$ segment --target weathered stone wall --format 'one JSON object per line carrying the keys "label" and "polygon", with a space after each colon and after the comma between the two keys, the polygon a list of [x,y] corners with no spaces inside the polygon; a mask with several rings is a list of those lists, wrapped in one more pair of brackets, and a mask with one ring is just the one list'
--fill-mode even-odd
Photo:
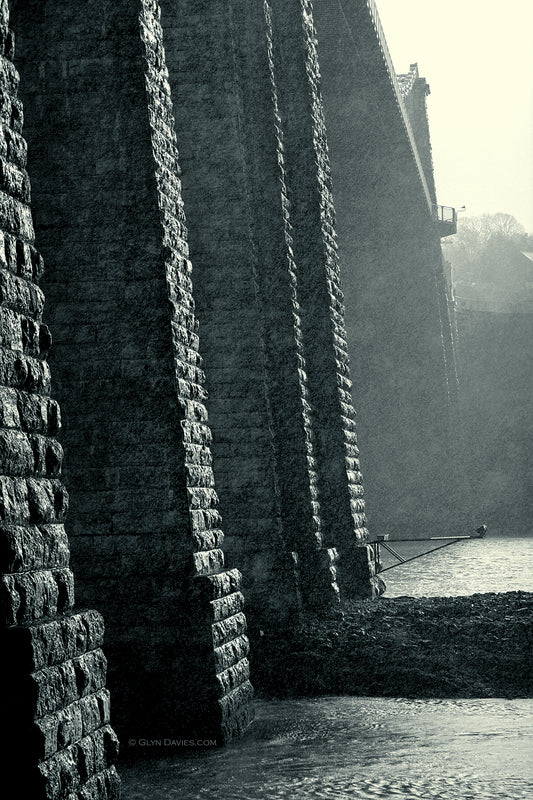
{"label": "weathered stone wall", "polygon": [[[56,342],[53,357],[54,376],[65,419],[66,479],[71,490],[72,552],[81,602],[105,611],[115,722],[128,739],[198,734],[224,740],[243,731],[251,717],[246,631],[240,569],[255,625],[291,624],[302,605],[323,608],[338,602],[339,593],[373,596],[377,590],[367,531],[348,351],[352,354],[355,402],[361,407],[374,533],[456,532],[457,513],[450,475],[453,450],[450,409],[456,390],[449,311],[443,289],[441,248],[428,206],[431,164],[423,83],[410,85],[411,115],[421,119],[413,140],[366,1],[349,0],[361,46],[357,48],[338,3],[317,0],[321,79],[312,4],[309,0],[161,0],[162,18],[156,0],[13,1],[28,121],[36,225],[47,264],[46,290]],[[27,448],[20,429],[4,445],[32,455],[41,481],[49,480],[59,514],[62,488],[54,483],[62,451],[39,429]],[[1,172],[13,198],[5,217],[24,226],[25,176],[8,166]],[[20,328],[25,347],[47,344],[29,322]],[[349,324],[346,330],[339,263],[343,264]],[[19,140],[11,133],[5,150],[18,158]],[[414,143],[417,137],[428,165],[426,178]],[[18,285],[6,283],[6,296],[24,297]],[[27,375],[33,376],[35,354],[27,352]],[[338,204],[339,249],[333,201]],[[331,164],[325,124],[330,128]]]}
{"label": "weathered stone wall", "polygon": [[81,577],[81,599],[106,611],[110,668],[116,724],[129,738],[209,733],[209,738],[227,739],[243,730],[250,718],[251,686],[248,679],[246,624],[238,570],[225,571],[219,514],[211,464],[210,441],[195,314],[172,111],[157,3],[145,0],[134,3],[93,0],[88,3],[27,2],[15,4],[15,22],[21,33],[20,67],[25,77],[36,186],[37,222],[50,267],[47,285],[51,316],[58,338],[55,356],[58,393],[64,402],[65,443],[72,500],[72,552]]}
{"label": "weathered stone wall", "polygon": [[119,797],[119,780],[115,770],[118,742],[111,727],[109,693],[105,686],[107,661],[102,651],[103,623],[99,612],[74,609],[74,580],[69,565],[69,547],[64,522],[69,500],[61,478],[63,451],[56,437],[61,425],[59,406],[50,395],[51,374],[46,358],[51,344],[50,330],[42,321],[44,295],[38,284],[43,274],[43,259],[34,246],[34,231],[30,207],[30,183],[26,167],[27,147],[22,134],[23,108],[17,96],[19,76],[13,64],[15,39],[10,28],[7,2],[0,3],[0,491],[0,525],[2,576],[0,600],[2,619],[0,636],[4,655],[3,709],[5,733],[2,752],[4,778],[16,796],[52,800],[62,797],[102,800]]}
{"label": "weathered stone wall", "polygon": [[[358,435],[361,448],[369,529],[375,534],[423,536],[461,533],[464,519],[456,460],[457,411],[457,386],[439,236],[430,214],[431,181],[421,174],[412,140],[408,135],[396,80],[378,33],[374,4],[361,0],[348,0],[341,5],[331,0],[315,0],[315,15],[335,206],[342,280],[345,294],[347,337],[350,352],[354,402],[358,412]],[[425,95],[420,94],[418,112],[425,115]]]}
{"label": "weathered stone wall", "polygon": [[[192,257],[198,276],[195,287],[210,398],[208,405],[213,433],[214,468],[224,514],[229,558],[243,568],[245,584],[252,606],[278,618],[295,607],[295,588],[307,604],[323,604],[337,595],[335,564],[342,544],[346,558],[346,586],[355,585],[354,564],[368,552],[355,546],[365,538],[364,511],[351,404],[346,353],[342,349],[342,301],[337,284],[327,160],[310,6],[297,4],[289,12],[279,3],[210,2],[207,16],[205,4],[163,1],[163,20],[171,84],[176,101],[176,118]],[[295,114],[289,98],[294,95],[303,98]]]}
{"label": "weathered stone wall", "polygon": [[489,533],[505,535],[530,535],[533,516],[533,476],[531,455],[533,444],[533,371],[531,365],[531,342],[533,338],[533,314],[475,310],[464,307],[456,310],[459,341],[460,401],[464,427],[464,451],[471,494],[475,501],[473,510],[489,527]]}

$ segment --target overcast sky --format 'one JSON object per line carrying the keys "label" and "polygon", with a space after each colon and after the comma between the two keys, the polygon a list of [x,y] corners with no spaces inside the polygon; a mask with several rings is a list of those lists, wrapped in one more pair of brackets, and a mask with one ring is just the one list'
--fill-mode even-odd
{"label": "overcast sky", "polygon": [[391,55],[397,72],[407,72],[411,63],[417,62],[421,76],[426,78],[431,88],[428,107],[438,199],[439,203],[459,207],[466,204],[466,216],[502,212],[511,213],[533,235],[533,0],[376,0]]}

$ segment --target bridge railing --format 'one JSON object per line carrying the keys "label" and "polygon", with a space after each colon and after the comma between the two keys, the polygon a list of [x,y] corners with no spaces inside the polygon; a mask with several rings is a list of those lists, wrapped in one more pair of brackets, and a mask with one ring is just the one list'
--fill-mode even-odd
{"label": "bridge railing", "polygon": [[434,222],[437,224],[440,236],[443,237],[455,234],[457,231],[457,213],[455,208],[441,205],[432,205],[432,214]]}

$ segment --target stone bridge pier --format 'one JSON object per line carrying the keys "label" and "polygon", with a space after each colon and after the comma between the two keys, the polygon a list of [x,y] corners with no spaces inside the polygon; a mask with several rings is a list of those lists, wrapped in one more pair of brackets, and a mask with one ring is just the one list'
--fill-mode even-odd
{"label": "stone bridge pier", "polygon": [[[318,43],[310,0],[12,0],[11,25],[17,36],[16,69],[6,0],[1,0],[2,533],[10,555],[4,559],[4,633],[12,652],[11,671],[22,674],[10,715],[21,706],[36,742],[22,757],[39,778],[34,800],[117,798],[116,736],[109,726],[109,688],[113,704],[113,724],[122,739],[207,738],[222,743],[241,734],[253,718],[247,627],[274,629],[293,625],[302,609],[330,612],[343,596],[373,598],[378,593],[364,500],[348,352],[357,379],[353,394],[364,409],[377,534],[392,520],[398,529],[431,518],[435,492],[448,503],[442,476],[449,468],[450,357],[424,120],[410,129],[367,2],[345,3],[356,13],[351,23],[369,49],[362,61],[375,71],[371,95],[348,41],[340,4],[317,2]],[[41,283],[54,342],[50,353],[54,395],[64,413],[60,444],[58,403],[50,398],[47,326],[41,326],[43,295],[38,287],[43,261],[34,246],[17,69],[26,116],[35,236],[47,267]],[[74,609],[63,479],[71,497],[67,524],[78,606]],[[439,469],[421,470],[415,455],[429,448]],[[379,121],[386,117],[392,141],[378,145]],[[346,332],[340,260],[351,310]],[[45,701],[24,705],[36,682]],[[342,125],[350,130],[350,148],[342,149]],[[336,115],[345,94],[350,114]]]}
{"label": "stone bridge pier", "polygon": [[36,235],[47,265],[43,283],[54,344],[50,357],[54,379],[53,390],[63,409],[64,479],[70,493],[68,528],[78,604],[104,613],[114,725],[123,739],[207,736],[222,742],[242,733],[253,716],[243,591],[253,626],[293,625],[301,608],[326,609],[337,606],[340,596],[374,596],[374,570],[367,545],[362,483],[352,400],[327,147],[310,2],[221,2],[95,0],[71,2],[21,0],[11,3],[32,176]]}

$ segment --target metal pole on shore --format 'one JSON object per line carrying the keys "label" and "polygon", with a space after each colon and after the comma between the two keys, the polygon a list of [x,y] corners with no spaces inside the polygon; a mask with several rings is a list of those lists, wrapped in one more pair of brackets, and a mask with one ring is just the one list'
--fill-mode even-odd
{"label": "metal pole on shore", "polygon": [[482,539],[486,536],[487,525],[481,525],[476,531],[476,535],[457,536],[449,537],[431,537],[427,539],[421,539],[413,538],[393,540],[395,544],[398,542],[412,542],[441,541],[445,540],[445,544],[440,545],[410,558],[405,559],[386,541],[382,538],[378,537],[377,541],[371,542],[375,552],[375,560],[376,564],[381,564],[380,553],[380,547],[382,546],[396,558],[398,559],[398,563],[379,569],[378,574],[418,559],[426,555],[452,545],[459,541]]}

